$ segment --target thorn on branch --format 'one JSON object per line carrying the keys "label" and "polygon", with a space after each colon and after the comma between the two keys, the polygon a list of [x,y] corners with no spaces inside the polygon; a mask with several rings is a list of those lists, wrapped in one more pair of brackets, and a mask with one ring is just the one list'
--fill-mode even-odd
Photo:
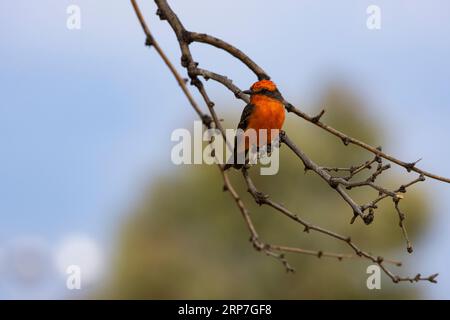
{"label": "thorn on branch", "polygon": [[[375,161],[380,164],[382,163],[382,158],[377,154],[375,157]],[[382,152],[382,148],[383,147],[379,146],[375,149],[377,150],[381,152]]]}
{"label": "thorn on branch", "polygon": [[437,273],[435,274],[434,274],[428,277],[428,281],[433,282],[431,283],[436,283],[438,282],[434,279],[440,274]]}
{"label": "thorn on branch", "polygon": [[345,146],[348,146],[350,142],[350,141],[349,137],[346,136],[342,138],[342,141]]}
{"label": "thorn on branch", "polygon": [[320,122],[319,121],[323,115],[324,115],[325,111],[323,108],[320,113],[312,118],[311,121],[314,123]]}
{"label": "thorn on branch", "polygon": [[411,172],[415,167],[416,164],[422,160],[422,158],[419,159],[414,162],[405,164],[405,169],[406,167],[407,172]]}
{"label": "thorn on branch", "polygon": [[163,12],[163,11],[158,8],[156,11],[156,15],[160,17],[158,18],[161,20],[166,20],[167,18]]}
{"label": "thorn on branch", "polygon": [[146,46],[150,47],[153,46],[154,42],[154,39],[149,33],[146,38],[145,45]]}

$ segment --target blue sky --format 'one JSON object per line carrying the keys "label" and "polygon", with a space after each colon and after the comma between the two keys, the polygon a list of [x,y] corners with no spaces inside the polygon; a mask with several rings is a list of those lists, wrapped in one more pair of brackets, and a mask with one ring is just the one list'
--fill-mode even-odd
{"label": "blue sky", "polygon": [[[107,249],[116,222],[143,186],[168,164],[171,144],[170,132],[195,116],[175,82],[154,52],[144,46],[144,37],[128,1],[49,0],[35,1],[17,0],[0,2],[0,218],[0,249],[6,250],[13,239],[32,236],[40,238],[51,247],[69,234],[76,233],[87,234]],[[386,124],[390,140],[384,147],[402,159],[413,160],[424,157],[420,166],[450,177],[449,157],[450,75],[450,3],[446,1],[399,1],[330,0],[288,1],[178,1],[169,1],[189,29],[212,34],[231,42],[248,54],[269,72],[287,97],[308,111],[328,82],[338,79],[357,89],[369,102],[369,114]],[[427,288],[428,297],[450,299],[450,273],[447,266],[450,262],[450,186],[429,181],[434,197],[434,225],[424,242],[418,244],[414,259],[425,272],[441,272],[438,285]],[[253,76],[235,60],[214,49],[197,44],[193,50],[201,65],[229,75],[240,87],[245,88],[254,81]],[[176,41],[167,24],[156,17],[153,0],[139,1],[156,37],[178,67],[179,53]],[[376,3],[381,9],[381,30],[371,31],[366,28],[366,7]],[[66,29],[67,5],[76,4],[81,8],[81,30]],[[229,101],[232,107],[240,107],[220,86],[211,84],[211,94],[218,100]],[[0,283],[0,297],[28,297],[24,290],[13,294]],[[43,297],[56,296],[56,285],[44,292]]]}

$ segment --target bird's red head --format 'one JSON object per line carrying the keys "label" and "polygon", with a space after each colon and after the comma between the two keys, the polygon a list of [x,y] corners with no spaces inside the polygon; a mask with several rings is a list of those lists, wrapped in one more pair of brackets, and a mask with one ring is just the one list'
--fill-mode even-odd
{"label": "bird's red head", "polygon": [[266,90],[272,92],[276,91],[277,89],[275,83],[270,80],[262,80],[255,82],[250,88],[253,93],[256,93],[260,91]]}
{"label": "bird's red head", "polygon": [[270,80],[261,80],[256,82],[251,86],[250,90],[243,91],[243,93],[245,93],[253,96],[256,95],[263,95],[280,100],[282,100],[282,97],[275,84],[275,83]]}

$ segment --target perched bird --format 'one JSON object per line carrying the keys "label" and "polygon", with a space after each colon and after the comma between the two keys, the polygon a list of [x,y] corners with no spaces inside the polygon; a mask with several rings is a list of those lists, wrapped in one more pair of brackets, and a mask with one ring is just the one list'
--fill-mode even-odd
{"label": "perched bird", "polygon": [[[242,92],[250,95],[250,102],[244,109],[242,113],[238,128],[242,130],[245,136],[249,129],[255,129],[258,149],[266,145],[269,146],[276,137],[271,137],[271,129],[281,129],[285,119],[285,110],[282,96],[278,90],[274,82],[267,80],[261,80],[254,83],[249,90]],[[233,155],[224,166],[224,171],[232,167],[237,169],[241,169],[245,163],[237,159],[245,159],[248,151],[250,147],[248,139],[242,137],[238,140],[238,135],[236,135]],[[267,132],[266,139],[260,137],[259,131],[266,128]]]}

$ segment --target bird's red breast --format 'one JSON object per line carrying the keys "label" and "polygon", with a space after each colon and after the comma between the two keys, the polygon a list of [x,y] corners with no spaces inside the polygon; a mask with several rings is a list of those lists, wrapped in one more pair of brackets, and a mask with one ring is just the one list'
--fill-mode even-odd
{"label": "bird's red breast", "polygon": [[[264,146],[268,141],[272,142],[275,137],[271,137],[271,129],[276,129],[280,130],[282,128],[285,118],[285,111],[284,106],[281,101],[277,100],[277,99],[260,94],[256,94],[251,97],[250,103],[254,106],[251,116],[249,118],[248,125],[246,129],[253,129],[257,131],[258,146]],[[267,140],[259,138],[259,129],[267,129]],[[246,149],[248,149],[248,146],[246,142]]]}

